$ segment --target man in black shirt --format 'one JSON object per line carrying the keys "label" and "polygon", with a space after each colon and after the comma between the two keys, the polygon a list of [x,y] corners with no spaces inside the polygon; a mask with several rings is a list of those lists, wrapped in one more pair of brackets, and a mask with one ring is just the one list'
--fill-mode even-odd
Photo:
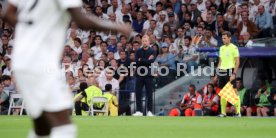
{"label": "man in black shirt", "polygon": [[[153,62],[154,62],[155,58],[154,56],[155,54],[152,48],[148,47],[150,46],[150,43],[149,36],[145,35],[144,37],[143,35],[142,41],[143,47],[139,49],[138,50],[135,54],[136,66],[137,64],[136,73],[136,109],[137,107],[135,115],[134,113],[133,115],[135,116],[139,116],[146,115],[146,110],[142,110],[142,91],[144,86],[145,86],[146,92],[146,106],[148,113],[147,111],[147,116],[153,116],[152,112],[153,100],[152,94],[153,92],[153,76],[152,76],[150,67]],[[143,114],[140,112],[143,111]]]}

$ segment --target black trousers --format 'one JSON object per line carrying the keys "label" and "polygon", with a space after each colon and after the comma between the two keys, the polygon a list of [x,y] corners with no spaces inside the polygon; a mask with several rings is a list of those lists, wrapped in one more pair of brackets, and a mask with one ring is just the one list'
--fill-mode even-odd
{"label": "black trousers", "polygon": [[152,113],[153,105],[153,77],[147,76],[137,76],[136,79],[136,88],[135,86],[136,94],[136,111],[140,111],[141,112],[143,111],[143,114],[146,115],[146,110],[143,110],[142,109],[142,94],[143,88],[145,85],[146,93],[146,106],[147,111],[151,111]]}
{"label": "black trousers", "polygon": [[[225,70],[220,70],[217,72],[218,80],[218,85],[221,90],[230,80],[230,77],[232,74],[234,70],[235,69],[229,69]],[[235,82],[233,80],[232,84],[233,84],[234,85],[236,84],[234,84],[233,83]]]}
{"label": "black trousers", "polygon": [[120,91],[119,98],[119,107],[118,114],[121,115],[125,113],[127,115],[131,115],[130,102],[130,93],[129,91],[125,91],[125,86],[121,87],[120,85],[120,89],[119,93]]}
{"label": "black trousers", "polygon": [[76,115],[82,115],[82,111],[81,113],[82,110],[87,111],[89,110],[89,106],[85,103],[81,102],[75,102],[75,111]]}

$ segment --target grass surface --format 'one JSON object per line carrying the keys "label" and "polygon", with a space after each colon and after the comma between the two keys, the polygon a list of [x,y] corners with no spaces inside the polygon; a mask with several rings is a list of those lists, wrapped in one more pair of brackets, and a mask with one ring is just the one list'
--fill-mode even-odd
{"label": "grass surface", "polygon": [[[74,121],[78,127],[78,137],[81,138],[276,138],[276,118],[235,118],[229,117],[225,118],[207,117],[188,118],[186,117],[73,117]],[[25,138],[29,129],[31,128],[31,123],[29,117],[11,116],[0,116],[0,138]]]}

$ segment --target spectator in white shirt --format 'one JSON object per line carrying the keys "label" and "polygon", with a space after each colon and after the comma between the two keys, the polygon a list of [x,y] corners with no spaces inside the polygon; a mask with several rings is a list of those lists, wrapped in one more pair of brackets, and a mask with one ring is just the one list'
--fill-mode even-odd
{"label": "spectator in white shirt", "polygon": [[10,46],[7,47],[6,53],[7,54],[3,55],[11,59],[12,56],[11,56],[13,48],[14,47],[10,45]]}
{"label": "spectator in white shirt", "polygon": [[96,8],[95,12],[98,17],[103,20],[109,20],[109,16],[106,14],[102,12],[102,7],[100,6],[96,6]]}
{"label": "spectator in white shirt", "polygon": [[11,59],[7,57],[5,57],[5,61],[4,59],[6,66],[6,67],[3,71],[2,75],[12,76],[11,75],[12,71],[11,66]]}
{"label": "spectator in white shirt", "polygon": [[157,23],[156,20],[151,20],[150,22],[150,26],[148,30],[145,32],[147,34],[150,30],[159,40],[161,36],[161,35],[157,29],[156,25],[157,27]]}
{"label": "spectator in white shirt", "polygon": [[107,84],[111,84],[112,86],[112,91],[113,91],[117,92],[119,89],[119,81],[114,78],[113,79],[114,71],[111,67],[107,68],[103,71],[103,75],[102,73],[100,77],[99,75],[99,87],[103,90],[105,89],[105,85]]}
{"label": "spectator in white shirt", "polygon": [[124,23],[123,17],[127,15],[128,17],[129,15],[129,19],[132,23],[132,20],[133,22],[132,17],[130,13],[130,5],[124,4],[122,7],[122,9],[118,11],[118,9],[115,13],[117,18],[116,17],[117,22],[122,23]]}
{"label": "spectator in white shirt", "polygon": [[80,39],[81,38],[76,37],[74,40],[74,45],[70,47],[79,54],[82,53],[81,45],[82,43]]}
{"label": "spectator in white shirt", "polygon": [[85,52],[83,52],[81,56],[82,56],[80,61],[78,61],[77,66],[77,67],[81,67],[86,64],[90,67],[88,68],[93,68],[94,67],[93,60],[90,56],[89,53]]}
{"label": "spectator in white shirt", "polygon": [[82,30],[78,28],[77,24],[75,24],[77,23],[73,21],[70,23],[70,27],[67,31],[67,36],[66,37],[68,43],[68,41],[72,41],[75,40],[73,39],[77,37],[81,39],[83,38],[81,38],[82,36]]}
{"label": "spectator in white shirt", "polygon": [[123,46],[124,45],[120,42],[118,42],[117,45],[117,52],[114,53],[114,57],[116,60],[120,59],[120,54],[118,54],[122,51],[124,51]]}
{"label": "spectator in white shirt", "polygon": [[103,54],[107,54],[108,53],[107,46],[107,42],[106,41],[102,41],[100,46],[101,52],[100,52],[95,55],[94,54],[94,58],[97,60],[100,60]]}
{"label": "spectator in white shirt", "polygon": [[94,47],[93,45],[91,49],[94,55],[98,55],[101,51],[100,44],[101,46],[102,39],[100,35],[96,35],[95,38],[95,43]]}
{"label": "spectator in white shirt", "polygon": [[65,75],[67,72],[72,72],[75,77],[75,72],[73,67],[71,63],[73,63],[70,61],[72,61],[70,57],[69,56],[65,56],[64,58],[63,56],[62,63],[61,71],[62,73],[62,77],[65,79],[66,78]]}
{"label": "spectator in white shirt", "polygon": [[159,19],[158,17],[156,28],[159,34],[163,33],[162,32],[163,26],[168,20],[166,20],[167,18],[167,13],[165,11],[161,11],[160,13],[159,11]]}
{"label": "spectator in white shirt", "polygon": [[147,20],[144,22],[143,27],[143,32],[142,30],[143,34],[150,28],[150,22],[153,18],[154,14],[154,11],[150,10],[148,10],[146,14],[146,16]]}
{"label": "spectator in white shirt", "polygon": [[116,12],[116,11],[120,11],[121,8],[119,7],[118,2],[117,0],[113,0],[111,1],[111,5],[107,10],[107,15],[109,15]]}

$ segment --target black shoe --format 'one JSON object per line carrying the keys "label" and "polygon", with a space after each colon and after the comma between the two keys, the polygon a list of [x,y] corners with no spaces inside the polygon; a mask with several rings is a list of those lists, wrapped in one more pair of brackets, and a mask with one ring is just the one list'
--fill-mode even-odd
{"label": "black shoe", "polygon": [[223,114],[221,114],[216,117],[222,117],[222,118],[227,116]]}

